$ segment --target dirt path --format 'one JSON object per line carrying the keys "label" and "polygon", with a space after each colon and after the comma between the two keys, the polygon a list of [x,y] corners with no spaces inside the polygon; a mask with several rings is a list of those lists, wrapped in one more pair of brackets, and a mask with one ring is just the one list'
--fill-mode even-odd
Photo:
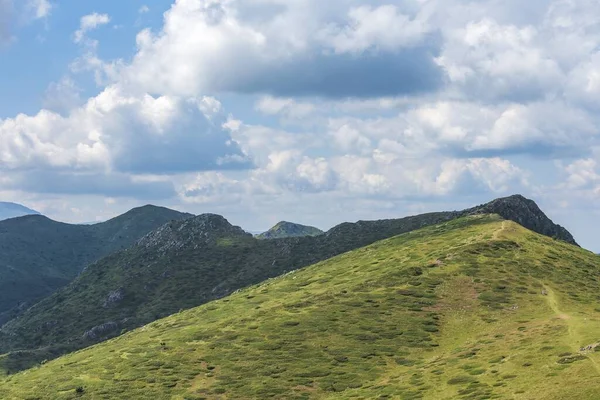
{"label": "dirt path", "polygon": [[503,221],[502,220],[501,227],[494,232],[492,238],[492,240],[498,240],[501,233],[506,229],[507,221]]}
{"label": "dirt path", "polygon": [[[577,317],[574,317],[562,311],[557,297],[552,289],[545,285],[543,285],[546,294],[545,298],[549,306],[556,315],[556,317],[562,320],[566,323],[568,330],[568,342],[574,353],[580,353],[580,349],[584,346],[588,345],[588,343],[583,343],[580,335],[578,334],[576,321]],[[592,363],[599,376],[600,374],[600,366],[593,357],[589,356],[588,358]]]}

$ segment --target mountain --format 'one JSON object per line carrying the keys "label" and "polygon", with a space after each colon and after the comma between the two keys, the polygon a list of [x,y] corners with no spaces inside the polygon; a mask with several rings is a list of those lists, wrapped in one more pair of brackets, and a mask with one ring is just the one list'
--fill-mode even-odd
{"label": "mountain", "polygon": [[466,216],[495,211],[508,219],[518,219],[525,224],[559,234],[567,241],[575,242],[570,234],[561,231],[536,207],[519,195],[459,212],[433,213],[393,220],[363,221],[342,224],[319,236],[261,240],[228,223],[223,217],[209,214],[170,223],[147,235],[130,248],[110,255],[87,267],[81,275],[67,286],[46,298],[0,329],[0,353],[13,352],[7,360],[13,371],[68,351],[85,347],[179,311],[197,306],[229,295],[237,290],[396,235]]}
{"label": "mountain", "polygon": [[600,391],[599,368],[600,294],[600,260],[595,255],[576,246],[544,236],[493,215],[472,215],[391,238],[245,289],[230,296],[187,311],[180,312],[109,341],[46,363],[35,369],[0,380],[0,398],[70,398],[287,399],[566,399],[595,399]]}
{"label": "mountain", "polygon": [[289,222],[283,221],[278,223],[273,227],[267,231],[257,236],[258,239],[272,239],[294,237],[313,236],[317,236],[324,233],[324,232],[317,228],[311,226],[307,226]]}
{"label": "mountain", "polygon": [[36,211],[19,204],[8,202],[0,202],[0,220],[4,220],[23,216],[28,215],[39,215],[40,213]]}
{"label": "mountain", "polygon": [[509,197],[496,199],[489,203],[485,204],[463,211],[460,215],[491,214],[497,214],[508,220],[511,220],[535,232],[573,244],[578,245],[572,235],[563,227],[556,224],[546,216],[534,201],[526,198],[521,195],[514,195]]}
{"label": "mountain", "polygon": [[48,295],[71,281],[80,273],[84,266],[106,255],[130,246],[143,235],[173,219],[187,218],[191,215],[159,207],[145,206],[130,211],[107,222],[90,226],[60,223],[40,215],[33,215],[0,221],[0,325],[20,313],[36,301]]}

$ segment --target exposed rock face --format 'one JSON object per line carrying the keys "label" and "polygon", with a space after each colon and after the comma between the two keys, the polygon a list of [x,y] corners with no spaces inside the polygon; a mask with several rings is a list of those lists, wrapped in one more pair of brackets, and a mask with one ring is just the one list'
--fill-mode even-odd
{"label": "exposed rock face", "polygon": [[487,214],[497,214],[506,219],[511,220],[535,232],[573,244],[578,245],[570,232],[563,227],[556,224],[544,214],[534,201],[528,199],[520,195],[514,195],[509,197],[497,199],[487,204],[462,211],[460,215]]}
{"label": "exposed rock face", "polygon": [[115,305],[119,303],[124,299],[125,295],[124,290],[121,288],[117,289],[117,290],[110,292],[103,304],[103,308],[108,308]]}
{"label": "exposed rock face", "polygon": [[230,224],[225,218],[219,215],[211,214],[203,214],[198,216],[181,221],[173,221],[148,234],[138,241],[137,245],[143,247],[164,252],[175,249],[180,249],[191,245],[195,248],[213,243],[220,238],[243,236],[252,237],[252,235],[246,232],[241,228]]}
{"label": "exposed rock face", "polygon": [[101,325],[95,327],[85,332],[83,336],[84,340],[92,340],[94,341],[100,338],[104,337],[118,329],[118,324],[115,322],[108,322]]}

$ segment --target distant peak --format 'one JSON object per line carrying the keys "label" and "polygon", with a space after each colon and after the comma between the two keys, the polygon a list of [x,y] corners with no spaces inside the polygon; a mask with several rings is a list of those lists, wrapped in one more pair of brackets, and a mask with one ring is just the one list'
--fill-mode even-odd
{"label": "distant peak", "polygon": [[20,217],[28,215],[39,215],[41,214],[37,211],[16,203],[10,202],[0,202],[0,220],[4,220],[9,219]]}
{"label": "distant peak", "polygon": [[270,239],[281,238],[294,237],[315,236],[325,233],[317,228],[310,226],[303,225],[286,221],[281,221],[278,223],[269,230],[257,236],[257,238],[262,239]]}
{"label": "distant peak", "polygon": [[149,205],[145,205],[143,206],[134,208],[103,223],[103,224],[122,223],[123,221],[141,219],[162,219],[166,221],[171,220],[178,220],[188,218],[193,216],[194,214],[184,213],[161,206]]}
{"label": "distant peak", "polygon": [[156,230],[148,234],[138,241],[138,245],[149,248],[154,247],[162,251],[173,249],[179,249],[190,245],[197,247],[203,245],[209,244],[220,238],[229,237],[251,237],[252,235],[247,233],[241,228],[230,224],[223,216],[215,214],[203,214],[182,220],[169,222]]}
{"label": "distant peak", "polygon": [[138,207],[136,207],[130,210],[124,214],[136,213],[157,212],[168,212],[184,214],[192,215],[193,214],[183,213],[166,207],[149,204]]}

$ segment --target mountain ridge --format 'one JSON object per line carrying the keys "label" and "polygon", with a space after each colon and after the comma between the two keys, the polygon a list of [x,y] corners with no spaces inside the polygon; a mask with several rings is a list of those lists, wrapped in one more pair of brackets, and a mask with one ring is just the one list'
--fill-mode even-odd
{"label": "mountain ridge", "polygon": [[165,318],[101,344],[46,363],[40,367],[0,380],[0,398],[121,398],[140,399],[149,398],[223,399],[228,398],[351,399],[356,398],[455,399],[594,399],[600,389],[597,367],[600,357],[597,347],[600,316],[596,307],[600,289],[599,280],[590,278],[600,273],[600,262],[596,255],[563,241],[554,240],[494,215],[473,214],[396,236],[241,290],[228,297]]}
{"label": "mountain ridge", "polygon": [[525,198],[523,195],[517,194],[508,197],[496,199],[488,203],[462,211],[460,215],[489,214],[497,214],[506,219],[511,220],[531,230],[546,236],[552,237],[579,246],[570,232],[565,228],[560,225],[554,223],[539,207],[533,200]]}
{"label": "mountain ridge", "polygon": [[0,325],[21,312],[31,304],[70,282],[88,264],[106,255],[130,246],[142,235],[162,225],[173,218],[188,218],[192,214],[186,214],[160,207],[143,207],[133,209],[106,222],[94,225],[74,225],[56,221],[41,215],[29,215],[0,221]]}
{"label": "mountain ridge", "polygon": [[[66,345],[72,348],[80,348],[117,335],[124,329],[132,329],[173,313],[224,297],[242,288],[307,266],[390,237],[467,216],[494,210],[541,229],[547,226],[555,227],[549,231],[560,231],[539,209],[521,207],[522,197],[511,197],[504,201],[491,203],[462,211],[432,213],[392,220],[368,221],[340,224],[320,236],[259,240],[228,223],[223,217],[209,214],[181,221],[171,222],[150,233],[130,248],[110,255],[89,266],[75,281],[39,303],[21,316],[2,327],[0,333],[6,335],[0,346],[0,353],[18,350],[34,350],[38,347],[45,349],[43,359],[48,351],[55,355],[54,348]],[[196,228],[203,219],[215,223],[218,235],[207,241],[203,231],[195,232],[187,228]],[[519,212],[534,213],[524,217]],[[572,236],[563,234],[565,239],[570,240]],[[95,332],[93,336],[86,334],[91,331]],[[33,354],[33,360],[41,357]]]}
{"label": "mountain ridge", "polygon": [[285,221],[281,221],[275,225],[267,231],[255,236],[259,239],[272,239],[293,237],[314,236],[320,235],[324,233],[323,231],[315,227]]}

